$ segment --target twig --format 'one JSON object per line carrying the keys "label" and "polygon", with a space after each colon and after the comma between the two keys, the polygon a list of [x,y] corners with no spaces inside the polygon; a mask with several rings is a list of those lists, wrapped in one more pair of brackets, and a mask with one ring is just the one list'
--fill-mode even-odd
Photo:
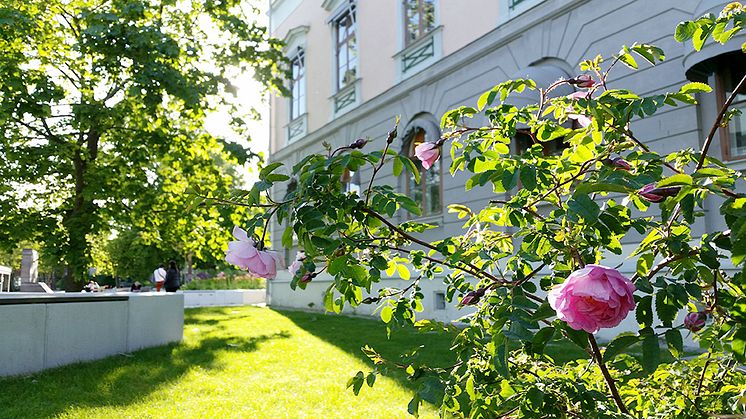
{"label": "twig", "polygon": [[703,166],[710,146],[725,114],[739,92],[746,83],[746,75],[745,74],[721,108],[719,113],[703,145],[698,163],[695,169],[695,172]]}
{"label": "twig", "polygon": [[378,165],[374,167],[369,183],[366,193],[366,198],[365,202],[367,206],[368,202],[369,204],[371,192],[374,180],[377,174],[383,166],[389,149],[394,140],[397,136],[398,126],[398,117],[396,124],[392,130],[388,132],[386,141],[386,145]]}
{"label": "twig", "polygon": [[619,394],[614,381],[609,372],[603,360],[602,355],[593,334],[588,333],[588,338],[593,354],[605,380],[613,399],[620,411],[625,414],[630,414]]}

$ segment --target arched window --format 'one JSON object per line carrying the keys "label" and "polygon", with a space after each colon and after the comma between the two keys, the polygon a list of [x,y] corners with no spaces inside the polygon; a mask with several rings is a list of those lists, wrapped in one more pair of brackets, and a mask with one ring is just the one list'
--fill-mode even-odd
{"label": "arched window", "polygon": [[440,130],[434,117],[428,113],[417,117],[409,124],[405,130],[402,154],[406,155],[412,160],[419,171],[421,181],[418,185],[414,175],[407,171],[406,188],[406,194],[421,206],[423,216],[434,215],[442,212],[442,159],[438,160],[428,171],[422,167],[420,160],[415,157],[414,151],[417,145],[427,142],[434,142],[440,139]]}

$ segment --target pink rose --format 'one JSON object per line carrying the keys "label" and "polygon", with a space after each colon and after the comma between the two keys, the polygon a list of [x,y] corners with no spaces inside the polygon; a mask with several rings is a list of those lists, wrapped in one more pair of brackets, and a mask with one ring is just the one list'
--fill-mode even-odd
{"label": "pink rose", "polygon": [[303,265],[303,261],[304,261],[306,257],[304,252],[302,251],[298,251],[295,259],[288,268],[288,272],[289,271],[291,275],[295,276],[298,271]]}
{"label": "pink rose", "polygon": [[661,202],[670,196],[675,196],[681,191],[681,187],[676,186],[657,188],[655,187],[655,183],[651,183],[646,185],[638,191],[639,195],[646,200],[650,202],[656,203]]}
{"label": "pink rose", "polygon": [[556,285],[548,294],[548,301],[550,305],[557,313],[558,318],[566,322],[573,329],[594,333],[603,328],[609,328],[617,326],[636,305],[632,295],[636,287],[617,270],[599,265],[589,265],[570,274],[564,283]]}
{"label": "pink rose", "polygon": [[422,163],[422,165],[426,170],[433,166],[433,165],[438,159],[440,155],[440,151],[438,145],[434,143],[430,142],[425,142],[420,144],[415,147],[415,155]]}
{"label": "pink rose", "polygon": [[225,260],[230,263],[248,271],[258,276],[270,279],[276,276],[277,267],[280,263],[279,255],[273,251],[261,251],[257,249],[254,241],[248,237],[247,232],[236,225],[233,230],[233,236],[238,240],[229,242],[228,249]]}
{"label": "pink rose", "polygon": [[[589,126],[593,120],[586,115],[575,113],[575,111],[571,106],[566,109],[568,119],[576,120],[580,126],[584,128]],[[590,99],[590,92],[578,91],[566,96],[566,98],[571,100]]]}

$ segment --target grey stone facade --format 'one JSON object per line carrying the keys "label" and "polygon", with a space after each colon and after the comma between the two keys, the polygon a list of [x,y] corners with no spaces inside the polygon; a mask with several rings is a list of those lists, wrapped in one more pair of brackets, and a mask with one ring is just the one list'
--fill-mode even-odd
{"label": "grey stone facade", "polygon": [[[609,80],[610,88],[625,87],[642,96],[676,90],[687,82],[684,58],[690,67],[699,62],[688,47],[675,41],[672,36],[676,24],[706,10],[722,8],[728,1],[692,0],[547,0],[499,26],[484,36],[389,89],[299,140],[275,152],[270,160],[283,162],[289,167],[308,153],[323,152],[322,140],[337,147],[365,137],[375,140],[366,146],[367,150],[383,149],[386,132],[392,128],[395,116],[400,115],[403,127],[417,115],[427,111],[438,119],[445,111],[463,105],[473,106],[484,91],[534,65],[549,64],[561,68],[571,75],[580,74],[579,63],[598,54],[609,57],[618,52],[623,44],[630,45],[634,42],[655,44],[666,52],[666,61],[654,67],[641,63],[639,71],[633,71],[618,65]],[[632,122],[631,130],[652,149],[663,154],[687,148],[699,148],[718,110],[714,94],[703,95],[698,106],[667,107],[651,117]],[[426,221],[440,225],[422,237],[432,239],[461,234],[463,221],[447,211],[447,205],[457,203],[480,209],[495,196],[490,187],[476,188],[464,193],[465,173],[458,173],[452,178],[448,172],[450,158],[444,152],[442,188],[444,200],[442,215],[428,217]],[[292,300],[284,296],[287,278],[279,277],[271,286],[270,298],[285,305]],[[720,227],[710,215],[696,229],[695,235]],[[403,182],[384,169],[376,181],[403,186]],[[275,225],[272,247],[280,248],[281,230]],[[627,255],[639,238],[629,235],[624,244]],[[361,172],[363,186],[367,184],[371,168]],[[735,168],[746,168],[746,159],[732,162]],[[713,146],[712,155],[720,157],[720,146]],[[728,49],[740,49],[740,43],[736,39]],[[313,290],[316,307],[321,307],[320,299]],[[634,270],[633,264],[625,263],[623,270]],[[425,305],[432,304],[427,293]]]}

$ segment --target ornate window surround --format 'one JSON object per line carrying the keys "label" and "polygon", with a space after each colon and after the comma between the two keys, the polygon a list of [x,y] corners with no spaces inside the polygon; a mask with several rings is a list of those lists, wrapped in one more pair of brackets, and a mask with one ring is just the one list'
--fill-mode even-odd
{"label": "ornate window surround", "polygon": [[[306,46],[306,36],[309,30],[309,26],[299,26],[289,30],[284,40],[285,44],[283,51],[286,56],[291,59],[300,53],[305,54]],[[289,144],[301,138],[307,134],[307,122],[308,116],[307,105],[302,107],[306,110],[292,119],[285,125],[286,133],[286,144]],[[292,98],[288,98],[287,102],[288,119],[292,113],[291,111],[292,103]],[[307,94],[305,91],[302,99],[307,101]]]}

